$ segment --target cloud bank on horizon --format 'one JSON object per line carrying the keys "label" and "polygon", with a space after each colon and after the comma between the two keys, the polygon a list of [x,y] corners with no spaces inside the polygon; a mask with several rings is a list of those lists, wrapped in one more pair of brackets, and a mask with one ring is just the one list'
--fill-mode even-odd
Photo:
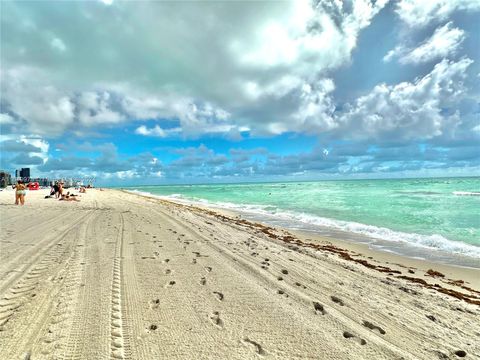
{"label": "cloud bank on horizon", "polygon": [[480,64],[478,24],[480,2],[473,0],[401,0],[394,2],[382,0],[259,2],[109,2],[4,1],[1,5],[0,135],[1,167],[8,170],[29,166],[37,176],[94,176],[106,183],[146,183],[411,176],[478,175],[480,167]]}

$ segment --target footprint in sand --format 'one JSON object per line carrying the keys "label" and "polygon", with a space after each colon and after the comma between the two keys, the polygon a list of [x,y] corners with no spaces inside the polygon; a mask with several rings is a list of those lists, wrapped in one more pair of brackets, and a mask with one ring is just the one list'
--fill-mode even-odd
{"label": "footprint in sand", "polygon": [[366,343],[366,341],[353,334],[349,332],[345,331],[343,334],[343,337],[347,339],[352,339],[356,342],[361,345],[365,345]]}
{"label": "footprint in sand", "polygon": [[215,312],[211,313],[209,317],[212,323],[218,327],[221,328],[223,328],[223,322],[221,319],[218,311],[213,311]]}
{"label": "footprint in sand", "polygon": [[161,262],[166,263],[167,263],[171,260],[167,258],[168,259],[166,259]]}
{"label": "footprint in sand", "polygon": [[339,298],[335,296],[332,295],[331,298],[331,300],[335,303],[339,304],[340,306],[344,306],[344,305],[343,301]]}
{"label": "footprint in sand", "polygon": [[158,298],[151,301],[151,308],[154,309],[158,308],[160,303],[160,301]]}
{"label": "footprint in sand", "polygon": [[202,284],[202,286],[206,285],[207,280],[206,279],[205,277],[202,277],[199,282],[201,286]]}
{"label": "footprint in sand", "polygon": [[176,281],[172,281],[174,280],[170,281],[164,286],[167,287],[173,287],[176,283]]}
{"label": "footprint in sand", "polygon": [[257,355],[262,356],[266,355],[266,353],[265,351],[260,344],[252,340],[247,337],[246,337],[244,338],[243,339],[243,343],[247,346],[253,349]]}
{"label": "footprint in sand", "polygon": [[196,264],[197,262],[197,261],[194,257],[192,260],[192,264]]}
{"label": "footprint in sand", "polygon": [[166,269],[164,272],[166,275],[171,274],[172,271],[170,269]]}
{"label": "footprint in sand", "polygon": [[326,312],[323,305],[317,302],[313,302],[315,313],[318,314],[325,315],[326,313]]}
{"label": "footprint in sand", "polygon": [[372,330],[377,331],[381,334],[383,335],[387,332],[380,327],[371,323],[372,322],[366,321],[364,319],[363,323],[363,327],[364,326]]}
{"label": "footprint in sand", "polygon": [[211,272],[212,271],[212,267],[205,267],[205,269],[207,272]]}
{"label": "footprint in sand", "polygon": [[212,293],[216,296],[217,300],[222,301],[223,301],[224,297],[223,293],[215,291]]}

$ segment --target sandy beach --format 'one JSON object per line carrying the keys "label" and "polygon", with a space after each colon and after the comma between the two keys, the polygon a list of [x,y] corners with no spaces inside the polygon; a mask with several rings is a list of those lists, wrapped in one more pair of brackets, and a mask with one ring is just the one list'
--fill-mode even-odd
{"label": "sandy beach", "polygon": [[0,359],[320,359],[480,359],[480,270],[436,264],[373,251],[361,246],[299,234],[242,219],[236,215],[149,198],[116,190],[95,190],[83,194],[80,202],[65,202],[43,198],[47,190],[27,192],[25,207],[13,205],[13,191],[0,191]]}

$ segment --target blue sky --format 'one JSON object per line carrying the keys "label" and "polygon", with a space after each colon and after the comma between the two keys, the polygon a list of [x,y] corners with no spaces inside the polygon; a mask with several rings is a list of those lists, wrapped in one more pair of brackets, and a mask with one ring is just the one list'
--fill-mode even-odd
{"label": "blue sky", "polygon": [[325,1],[239,2],[124,2],[107,0],[82,2],[34,1],[1,1],[1,62],[0,133],[1,167],[13,173],[16,168],[31,167],[33,176],[62,177],[95,177],[98,184],[111,185],[404,177],[427,176],[477,176],[480,169],[480,33],[479,28],[480,2],[472,0]]}

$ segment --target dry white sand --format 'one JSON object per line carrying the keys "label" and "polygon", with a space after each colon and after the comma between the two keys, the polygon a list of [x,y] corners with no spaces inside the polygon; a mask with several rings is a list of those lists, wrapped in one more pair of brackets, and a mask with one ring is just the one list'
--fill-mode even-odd
{"label": "dry white sand", "polygon": [[[355,249],[342,250],[320,239],[310,240],[286,232],[207,211],[111,190],[90,190],[78,203],[43,199],[46,191],[28,192],[26,206],[13,206],[13,191],[0,191],[0,359],[244,359],[270,358],[276,359],[480,359],[480,270],[433,265],[425,262],[410,263],[384,254],[376,257],[374,251],[361,256]],[[425,271],[432,268],[447,275],[426,276]]]}

